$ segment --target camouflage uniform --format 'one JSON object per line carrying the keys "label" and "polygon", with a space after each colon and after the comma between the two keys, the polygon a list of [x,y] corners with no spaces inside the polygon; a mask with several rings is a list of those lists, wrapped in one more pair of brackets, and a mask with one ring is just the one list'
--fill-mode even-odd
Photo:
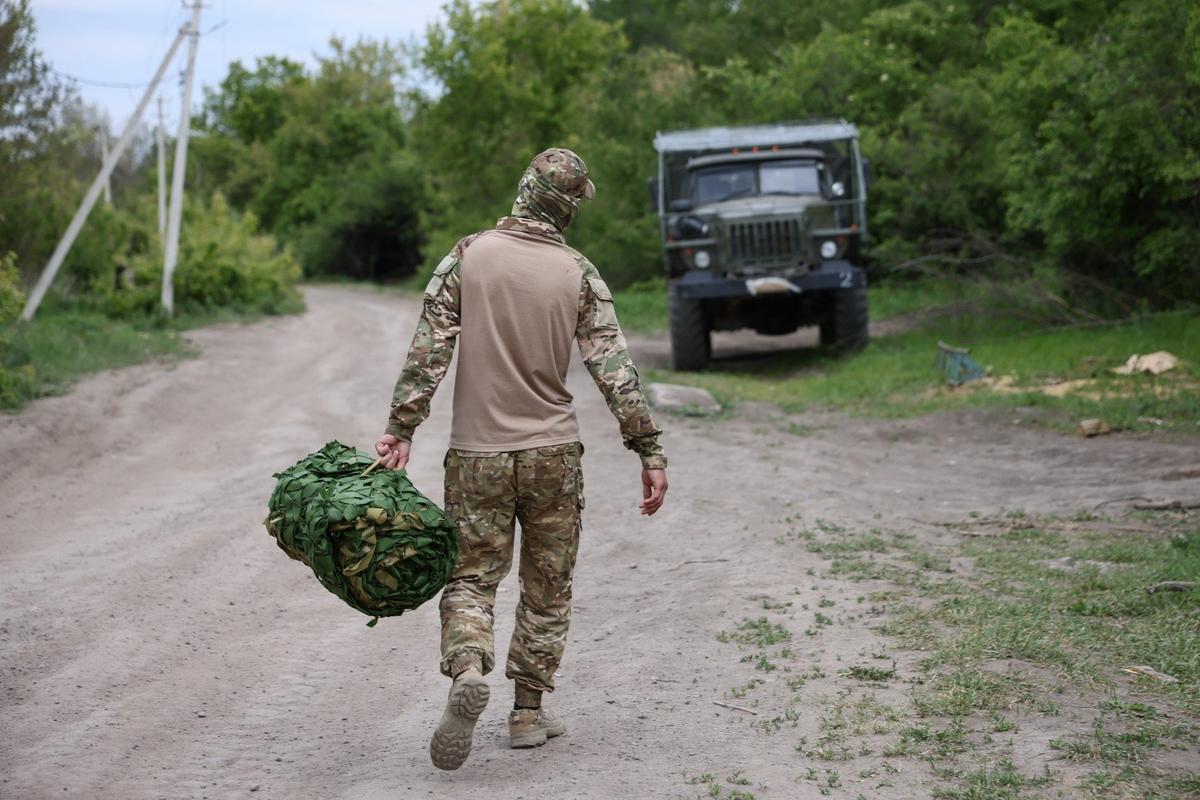
{"label": "camouflage uniform", "polygon": [[570,615],[572,575],[579,543],[580,517],[584,503],[581,464],[582,446],[577,443],[503,453],[473,453],[451,450],[446,457],[446,511],[458,522],[460,558],[441,597],[443,672],[450,676],[456,655],[471,649],[487,674],[494,667],[493,608],[497,586],[512,566],[515,522],[521,522],[520,595],[505,676],[541,691],[553,691],[553,678],[563,651]]}
{"label": "camouflage uniform", "polygon": [[[493,610],[496,588],[511,566],[516,521],[521,522],[520,601],[505,675],[532,690],[553,691],[553,676],[563,651],[570,614],[571,580],[581,531],[580,515],[584,505],[580,460],[583,446],[576,442],[504,452],[479,452],[451,449],[446,458],[446,510],[459,524],[460,559],[441,599],[443,673],[453,675],[468,663],[477,662],[485,674],[494,667]],[[575,337],[584,362],[618,422],[625,446],[639,454],[644,468],[665,468],[666,462],[639,378],[618,325],[611,294],[595,267],[583,255],[567,248],[580,271]],[[438,266],[425,292],[424,307],[406,364],[396,385],[387,432],[406,442],[428,414],[431,398],[447,371],[460,330],[461,265],[468,248],[482,233],[463,238]],[[551,150],[539,155],[522,176],[511,216],[500,219],[495,229],[546,239],[566,248],[561,230],[570,224],[580,201],[595,196],[583,161],[568,150]]]}

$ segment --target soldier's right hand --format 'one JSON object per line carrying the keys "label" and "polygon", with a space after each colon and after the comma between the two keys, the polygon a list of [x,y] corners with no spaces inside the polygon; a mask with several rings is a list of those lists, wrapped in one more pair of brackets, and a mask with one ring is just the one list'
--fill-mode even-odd
{"label": "soldier's right hand", "polygon": [[376,442],[376,452],[382,459],[381,466],[387,469],[399,470],[405,468],[409,460],[411,443],[399,441],[395,435],[385,434]]}
{"label": "soldier's right hand", "polygon": [[642,515],[653,515],[661,508],[668,487],[668,483],[665,469],[643,469],[641,477],[643,486],[643,500],[639,505]]}

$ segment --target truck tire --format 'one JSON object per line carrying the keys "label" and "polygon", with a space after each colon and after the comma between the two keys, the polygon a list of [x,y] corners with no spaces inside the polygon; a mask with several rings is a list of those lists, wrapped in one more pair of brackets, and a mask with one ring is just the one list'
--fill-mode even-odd
{"label": "truck tire", "polygon": [[672,369],[679,371],[701,371],[707,366],[711,356],[711,343],[710,334],[702,303],[698,301],[670,295],[668,301]]}
{"label": "truck tire", "polygon": [[830,346],[842,351],[854,351],[866,346],[869,337],[868,330],[869,320],[867,290],[866,286],[836,290],[833,294],[833,302],[828,314],[820,325],[820,341],[822,345]]}

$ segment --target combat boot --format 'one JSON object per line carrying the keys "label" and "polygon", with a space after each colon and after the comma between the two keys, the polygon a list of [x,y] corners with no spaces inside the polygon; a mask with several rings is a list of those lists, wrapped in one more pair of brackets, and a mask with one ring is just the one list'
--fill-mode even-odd
{"label": "combat boot", "polygon": [[509,714],[508,723],[510,738],[510,747],[515,748],[537,747],[545,743],[547,739],[562,735],[565,731],[565,725],[559,716],[543,708],[537,709],[515,709]]}
{"label": "combat boot", "polygon": [[430,742],[430,753],[433,764],[442,770],[455,770],[462,766],[471,751],[474,728],[490,697],[490,688],[485,678],[477,669],[471,668],[463,671],[455,678],[448,695],[446,708]]}

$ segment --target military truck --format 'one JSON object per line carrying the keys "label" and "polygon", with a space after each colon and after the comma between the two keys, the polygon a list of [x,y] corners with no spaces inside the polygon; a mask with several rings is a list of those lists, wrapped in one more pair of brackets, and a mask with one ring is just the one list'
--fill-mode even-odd
{"label": "military truck", "polygon": [[667,274],[672,364],[676,370],[701,370],[710,362],[712,331],[749,328],[766,335],[783,335],[812,324],[819,327],[821,344],[851,351],[866,344],[868,333],[867,281],[860,263],[868,237],[866,213],[868,166],[860,154],[857,128],[843,119],[740,127],[722,127],[657,133],[654,144],[659,156],[659,174],[649,180],[651,196],[660,218],[664,265]]}

